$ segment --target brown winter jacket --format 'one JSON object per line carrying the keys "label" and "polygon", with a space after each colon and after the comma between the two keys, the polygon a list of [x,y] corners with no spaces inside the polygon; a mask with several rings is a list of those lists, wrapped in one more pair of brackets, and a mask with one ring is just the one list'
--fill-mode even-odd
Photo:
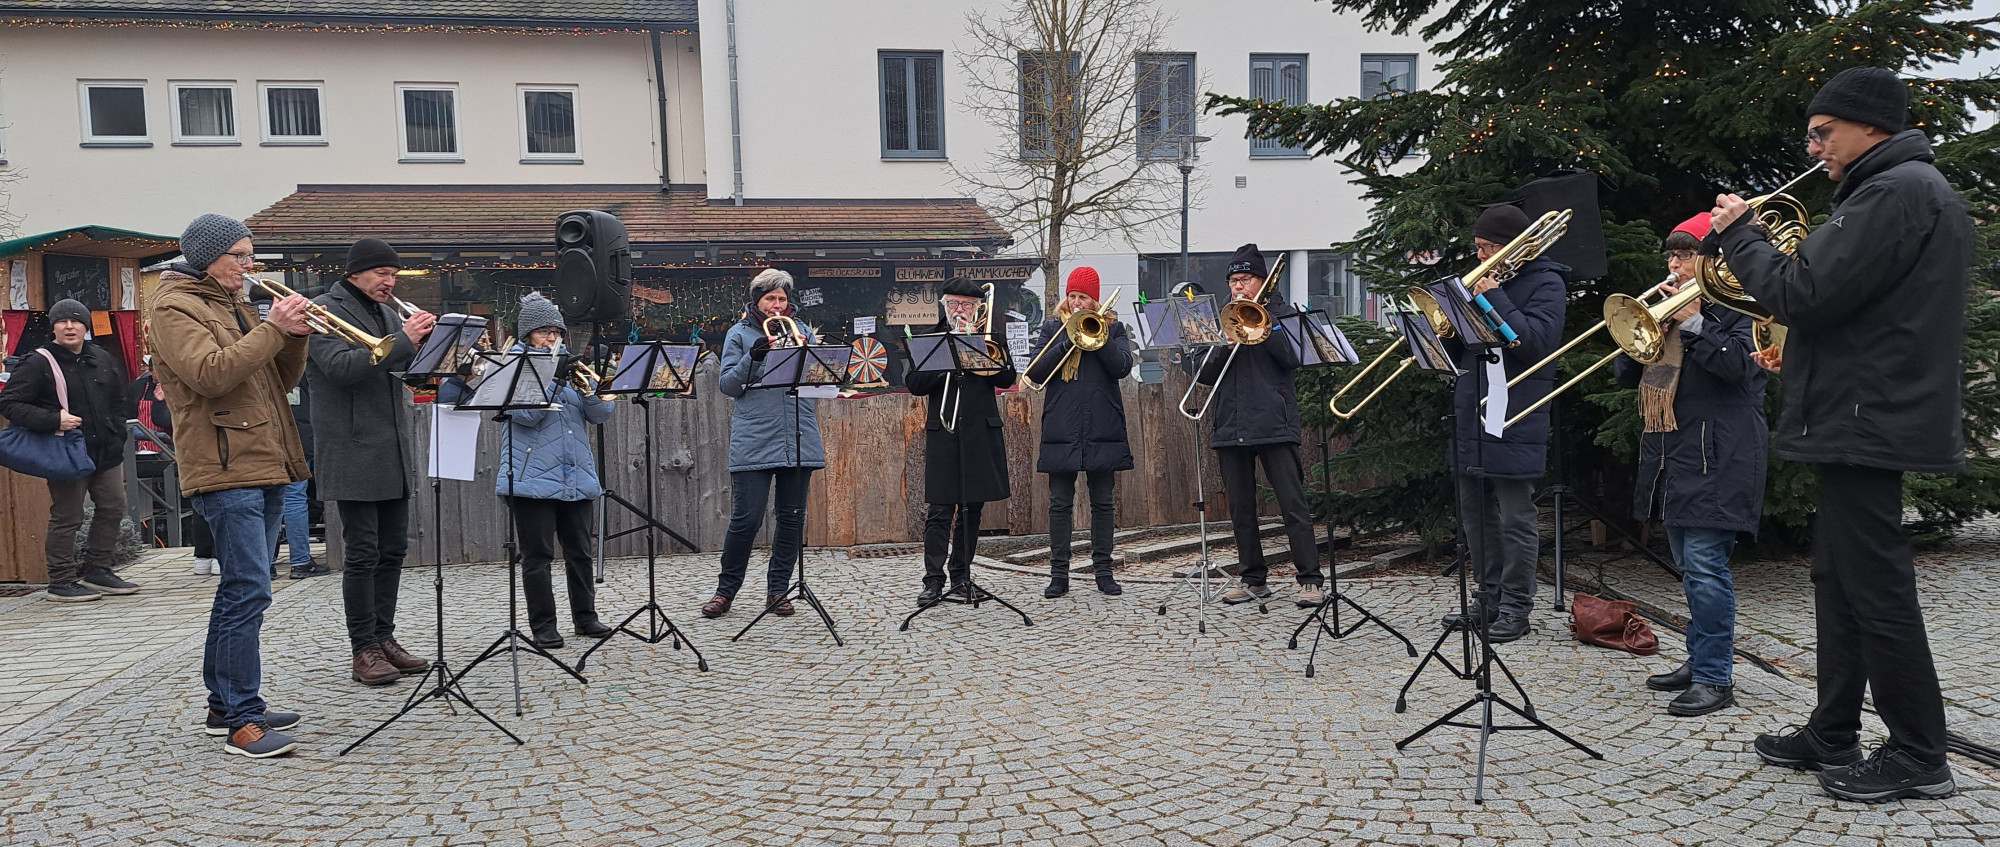
{"label": "brown winter jacket", "polygon": [[274,325],[260,321],[252,305],[208,275],[197,278],[185,264],[163,273],[148,314],[153,369],[172,413],[181,489],[187,495],[237,488],[284,484],[309,478],[308,464],[286,395],[300,381],[306,363],[307,337],[292,337]]}

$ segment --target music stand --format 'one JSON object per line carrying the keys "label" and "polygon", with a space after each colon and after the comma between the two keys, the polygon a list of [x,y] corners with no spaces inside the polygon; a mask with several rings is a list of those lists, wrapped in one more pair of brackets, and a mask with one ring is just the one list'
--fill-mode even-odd
{"label": "music stand", "polygon": [[[1145,347],[1157,350],[1174,350],[1177,358],[1190,362],[1197,351],[1209,350],[1227,343],[1221,332],[1218,308],[1213,295],[1190,294],[1140,304],[1138,317]],[[1192,592],[1197,600],[1197,634],[1206,634],[1207,604],[1240,580],[1239,574],[1217,571],[1211,554],[1207,523],[1206,479],[1203,456],[1209,447],[1201,443],[1201,420],[1192,420],[1194,431],[1193,453],[1197,491],[1192,506],[1197,512],[1200,551],[1194,570],[1187,571],[1156,606],[1156,615],[1166,615],[1169,602],[1184,589]],[[1218,572],[1227,574],[1228,579],[1211,588],[1209,581]],[[1199,367],[1190,370],[1190,380],[1199,374]],[[1267,612],[1269,608],[1260,603],[1259,612]]]}
{"label": "music stand", "polygon": [[[846,345],[805,345],[795,347],[773,348],[768,351],[758,380],[746,389],[784,389],[791,400],[794,411],[794,441],[792,455],[795,461],[802,460],[802,411],[800,407],[800,387],[839,385],[844,379],[853,348]],[[793,583],[784,590],[786,599],[799,599],[815,611],[838,646],[844,646],[830,615],[809,586],[805,568],[805,513],[801,511],[800,542]],[[731,638],[732,642],[739,640],[770,613],[775,605],[767,599],[763,610]]]}
{"label": "music stand", "polygon": [[526,652],[546,659],[583,684],[588,682],[581,674],[518,630],[519,593],[517,571],[520,557],[515,535],[514,459],[510,412],[522,410],[561,408],[553,402],[557,357],[549,353],[523,352],[488,358],[497,362],[471,388],[471,396],[458,407],[466,410],[495,411],[494,420],[501,423],[507,494],[505,499],[507,516],[506,540],[509,604],[509,625],[490,646],[451,679],[454,685],[487,659],[507,652],[512,668],[514,702],[517,717],[525,714],[521,694],[519,653]]}
{"label": "music stand", "polygon": [[[619,632],[650,645],[670,639],[675,650],[685,643],[697,659],[698,670],[707,671],[710,667],[701,653],[658,604],[656,576],[658,531],[663,530],[695,552],[700,550],[665,526],[654,516],[655,466],[652,409],[647,394],[693,399],[695,395],[694,371],[703,349],[697,344],[672,344],[654,341],[626,345],[608,386],[600,389],[599,395],[630,395],[632,403],[642,408],[644,430],[642,440],[645,474],[645,509],[641,509],[607,487],[604,492],[605,499],[618,504],[641,519],[642,526],[613,535],[613,539],[635,532],[646,532],[647,564],[647,601],[584,651],[575,666],[581,671],[592,654]],[[599,478],[605,480],[603,424],[597,424]],[[601,579],[605,557],[605,538],[600,521],[597,560]],[[648,622],[642,635],[630,625],[643,614]]]}
{"label": "music stand", "polygon": [[[986,353],[984,336],[947,332],[909,336],[906,341],[911,357],[911,373],[945,373],[946,385],[939,399],[940,416],[954,387],[950,381],[961,372],[1008,368],[1007,363],[997,361]],[[965,526],[964,538],[952,531],[946,558],[946,568],[949,575],[951,558],[962,542],[968,546],[967,567],[961,596],[949,591],[940,594],[937,599],[920,605],[902,621],[898,631],[907,631],[915,617],[930,609],[948,602],[971,606],[976,610],[983,601],[990,600],[1021,616],[1025,626],[1033,627],[1032,619],[1017,607],[979,587],[972,573],[972,558],[976,550],[978,527],[967,520],[964,475],[966,457],[964,441],[953,433],[960,472],[957,476],[958,498],[952,524]]]}
{"label": "music stand", "polygon": [[[340,751],[344,756],[409,713],[420,703],[435,700],[443,702],[449,712],[457,714],[451,701],[455,699],[518,744],[525,743],[519,737],[471,702],[449,670],[444,646],[444,580],[442,566],[441,474],[436,471],[441,436],[437,415],[441,410],[434,404],[429,453],[431,459],[430,487],[433,503],[433,553],[435,616],[435,659],[398,712]],[[404,379],[455,376],[457,363],[472,355],[473,345],[485,331],[486,318],[461,315],[447,315],[442,318],[419,348],[411,368],[404,373]]]}
{"label": "music stand", "polygon": [[[1338,640],[1348,636],[1371,622],[1404,643],[1410,658],[1419,655],[1413,645],[1403,634],[1339,590],[1336,558],[1334,553],[1328,438],[1323,428],[1319,442],[1323,500],[1329,504],[1323,516],[1327,531],[1328,544],[1326,581],[1327,597],[1296,626],[1288,641],[1288,649],[1298,649],[1300,634],[1309,626],[1317,626],[1304,674],[1309,678],[1316,676],[1316,655],[1323,635]],[[1286,331],[1285,337],[1274,341],[1294,344],[1303,368],[1359,364],[1359,356],[1343,333],[1326,320],[1324,310],[1314,310],[1278,318],[1278,325]],[[1361,616],[1350,626],[1342,629],[1339,606],[1344,602]]]}

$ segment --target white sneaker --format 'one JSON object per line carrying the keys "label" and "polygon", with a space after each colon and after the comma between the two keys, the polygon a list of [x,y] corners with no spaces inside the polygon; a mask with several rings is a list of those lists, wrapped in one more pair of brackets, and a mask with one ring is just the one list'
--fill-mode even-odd
{"label": "white sneaker", "polygon": [[212,558],[195,558],[193,568],[193,573],[199,575],[220,575],[219,560]]}

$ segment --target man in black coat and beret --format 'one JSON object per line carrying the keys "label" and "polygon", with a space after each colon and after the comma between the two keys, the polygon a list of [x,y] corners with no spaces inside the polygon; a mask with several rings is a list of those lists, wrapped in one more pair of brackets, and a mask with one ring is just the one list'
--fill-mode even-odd
{"label": "man in black coat and beret", "polygon": [[[1261,463],[1278,505],[1290,546],[1298,585],[1295,601],[1299,607],[1319,606],[1325,599],[1316,535],[1306,499],[1299,449],[1303,437],[1294,379],[1300,364],[1295,343],[1286,337],[1281,319],[1298,313],[1282,296],[1274,296],[1265,306],[1272,323],[1272,336],[1262,343],[1241,345],[1224,372],[1233,345],[1210,347],[1201,353],[1197,380],[1213,384],[1211,445],[1216,451],[1232,522],[1241,582],[1221,595],[1224,602],[1233,604],[1272,597],[1258,522],[1257,464]],[[1263,289],[1268,272],[1264,256],[1253,242],[1237,248],[1227,268],[1227,281],[1233,300],[1252,300]]]}
{"label": "man in black coat and beret", "polygon": [[[970,598],[970,567],[984,503],[1011,497],[1002,419],[999,414],[995,391],[1014,386],[1017,377],[1010,356],[1002,355],[998,372],[984,375],[968,371],[910,371],[905,382],[910,394],[926,398],[925,497],[928,508],[924,531],[924,587],[918,598],[919,607],[938,603],[947,592],[946,577],[950,576],[950,592]],[[956,276],[945,283],[940,300],[946,316],[931,332],[953,331],[976,335],[976,314],[985,293],[980,284]],[[1001,328],[995,319],[982,336],[999,342]]]}
{"label": "man in black coat and beret", "polygon": [[367,685],[384,685],[429,668],[429,661],[409,654],[393,637],[400,573],[407,548],[408,512],[414,466],[403,450],[408,392],[396,374],[412,364],[416,346],[430,333],[436,318],[423,310],[404,318],[391,304],[401,259],[392,247],[379,239],[364,238],[349,248],[346,277],[314,301],[368,335],[394,337],[393,350],[379,362],[371,362],[369,350],[324,333],[311,336],[307,363],[318,497],[337,507],[342,523],[343,566],[342,587],[347,627],[353,653],[351,679]]}
{"label": "man in black coat and beret", "polygon": [[[1721,194],[1711,215],[1721,254],[1746,291],[1790,329],[1782,350],[1759,353],[1766,367],[1784,366],[1783,402],[1774,445],[1778,456],[1817,467],[1821,495],[1815,519],[1813,565],[1819,660],[1818,703],[1806,726],[1784,734],[1758,736],[1755,751],[1770,764],[1819,770],[1822,787],[1837,798],[1867,801],[1948,796],[1956,789],[1946,757],[1946,728],[1941,693],[1915,585],[1912,546],[1902,526],[1904,472],[1957,472],[1967,465],[1961,404],[1962,352],[1974,230],[1962,197],[1933,165],[1933,152],[1922,131],[1906,129],[1908,88],[1891,70],[1862,67],[1840,71],[1818,92],[1807,108],[1806,146],[1837,182],[1830,216],[1788,257],[1771,244],[1742,197]],[[1864,693],[1871,693],[1890,738],[1865,759],[1858,744]]]}
{"label": "man in black coat and beret", "polygon": [[[1454,387],[1454,467],[1461,523],[1479,591],[1469,610],[1494,644],[1516,641],[1529,632],[1539,554],[1533,486],[1545,472],[1550,409],[1545,405],[1495,436],[1484,429],[1480,402],[1491,383],[1509,381],[1553,352],[1562,342],[1568,266],[1538,257],[1521,265],[1503,282],[1491,274],[1469,282],[1472,293],[1483,294],[1494,311],[1517,334],[1518,344],[1489,351],[1467,348],[1457,337],[1444,342],[1462,372]],[[1518,206],[1503,204],[1486,207],[1476,218],[1471,231],[1479,260],[1484,262],[1528,229],[1530,220]],[[1551,363],[1508,389],[1508,410],[1527,408],[1553,390],[1555,365]],[[1443,618],[1447,627],[1462,625],[1455,612]],[[1497,367],[1488,357],[1498,353]]]}

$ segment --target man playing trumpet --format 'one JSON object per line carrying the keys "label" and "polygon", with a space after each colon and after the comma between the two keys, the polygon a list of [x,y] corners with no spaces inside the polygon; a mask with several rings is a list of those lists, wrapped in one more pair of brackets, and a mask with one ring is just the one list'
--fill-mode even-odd
{"label": "man playing trumpet", "polygon": [[394,337],[388,355],[374,361],[370,350],[333,335],[317,334],[311,340],[307,367],[319,498],[339,509],[343,550],[342,595],[352,655],[351,679],[366,685],[383,685],[429,669],[429,661],[409,654],[394,638],[394,618],[407,542],[409,497],[413,491],[414,464],[404,450],[403,434],[408,426],[406,389],[395,374],[409,368],[417,345],[430,333],[436,317],[419,309],[405,314],[393,295],[401,262],[395,249],[379,239],[363,238],[349,249],[345,278],[313,302],[368,335]]}

